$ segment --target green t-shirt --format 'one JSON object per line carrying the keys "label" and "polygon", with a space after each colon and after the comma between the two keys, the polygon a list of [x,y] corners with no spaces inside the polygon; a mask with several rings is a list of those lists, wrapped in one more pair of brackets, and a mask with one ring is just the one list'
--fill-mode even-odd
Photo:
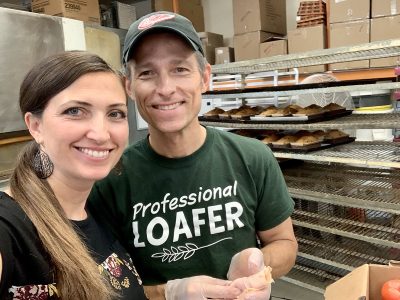
{"label": "green t-shirt", "polygon": [[183,158],[173,159],[162,157],[152,150],[147,139],[141,141],[129,147],[125,152],[123,158],[123,173],[118,176],[113,174],[95,185],[90,197],[89,204],[94,214],[110,226],[114,232],[128,248],[143,282],[148,285],[162,283],[172,279],[202,274],[225,279],[232,256],[243,249],[257,246],[256,232],[272,228],[288,218],[293,210],[293,202],[289,195],[278,164],[269,148],[257,140],[243,137],[207,127],[207,136],[204,145],[192,155]]}

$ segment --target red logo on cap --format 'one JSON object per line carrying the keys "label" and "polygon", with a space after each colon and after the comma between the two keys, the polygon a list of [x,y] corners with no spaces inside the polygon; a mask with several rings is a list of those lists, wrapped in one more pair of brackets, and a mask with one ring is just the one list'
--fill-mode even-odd
{"label": "red logo on cap", "polygon": [[163,21],[175,18],[175,15],[171,14],[155,14],[141,21],[139,25],[138,24],[138,29],[141,30],[146,29],[153,26],[153,25]]}

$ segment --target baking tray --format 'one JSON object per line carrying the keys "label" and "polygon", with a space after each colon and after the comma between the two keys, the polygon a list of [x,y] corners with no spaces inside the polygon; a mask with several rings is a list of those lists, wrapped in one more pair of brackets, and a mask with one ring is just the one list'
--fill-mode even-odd
{"label": "baking tray", "polygon": [[258,116],[247,117],[240,119],[236,119],[226,118],[222,119],[218,117],[210,117],[200,116],[198,117],[199,121],[211,122],[230,123],[256,124],[271,123],[301,124],[302,123],[312,123],[316,122],[325,121],[338,118],[344,116],[349,115],[353,112],[350,110],[339,110],[341,111],[336,111],[308,116],[298,116],[276,117],[267,117],[256,115]]}
{"label": "baking tray", "polygon": [[271,150],[279,152],[286,152],[301,153],[305,153],[309,152],[314,151],[325,149],[333,146],[331,145],[333,144],[322,143],[318,143],[320,144],[314,144],[302,147],[298,147],[294,148],[290,146],[286,147],[276,147],[273,145],[266,145],[268,146],[272,149]]}
{"label": "baking tray", "polygon": [[320,114],[308,116],[299,116],[277,117],[266,117],[257,115],[257,116],[250,117],[250,121],[246,122],[247,123],[275,123],[279,122],[286,123],[301,123],[314,122],[323,121],[324,119],[324,114],[322,113]]}
{"label": "baking tray", "polygon": [[302,147],[275,147],[271,144],[272,145],[264,144],[272,149],[270,150],[281,152],[305,153],[313,151],[321,150],[339,145],[354,142],[356,138],[352,137],[344,137],[346,138],[341,138],[333,140],[329,140],[329,142],[325,141],[320,142],[322,143],[314,144]]}
{"label": "baking tray", "polygon": [[326,139],[322,142],[330,143],[328,144],[336,145],[343,144],[355,141],[355,139],[354,137],[344,136],[345,137],[341,137],[334,139]]}
{"label": "baking tray", "polygon": [[198,117],[199,121],[212,122],[229,123],[246,123],[244,122],[249,120],[239,119],[225,118],[213,117],[208,117],[200,116]]}

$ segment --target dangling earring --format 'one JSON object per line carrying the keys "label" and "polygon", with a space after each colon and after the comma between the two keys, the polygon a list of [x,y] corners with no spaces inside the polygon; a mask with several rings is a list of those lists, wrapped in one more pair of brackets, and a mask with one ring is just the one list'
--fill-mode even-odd
{"label": "dangling earring", "polygon": [[38,177],[42,179],[46,179],[47,178],[53,173],[54,167],[54,166],[47,153],[46,153],[39,148],[34,157],[32,165],[33,169]]}

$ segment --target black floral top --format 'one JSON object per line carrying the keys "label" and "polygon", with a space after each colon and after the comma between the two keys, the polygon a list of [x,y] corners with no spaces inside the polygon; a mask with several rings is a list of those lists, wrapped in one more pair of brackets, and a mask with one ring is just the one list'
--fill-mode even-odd
{"label": "black floral top", "polygon": [[[16,202],[5,193],[0,192],[0,250],[3,266],[0,283],[0,299],[39,300],[45,300],[58,299],[57,285],[54,279],[53,272],[49,257],[44,250],[34,226]],[[134,266],[130,257],[122,246],[89,215],[85,221],[72,221],[77,231],[85,242],[98,264],[99,272],[109,280],[110,284],[121,295],[120,299],[146,299],[140,278]]]}

